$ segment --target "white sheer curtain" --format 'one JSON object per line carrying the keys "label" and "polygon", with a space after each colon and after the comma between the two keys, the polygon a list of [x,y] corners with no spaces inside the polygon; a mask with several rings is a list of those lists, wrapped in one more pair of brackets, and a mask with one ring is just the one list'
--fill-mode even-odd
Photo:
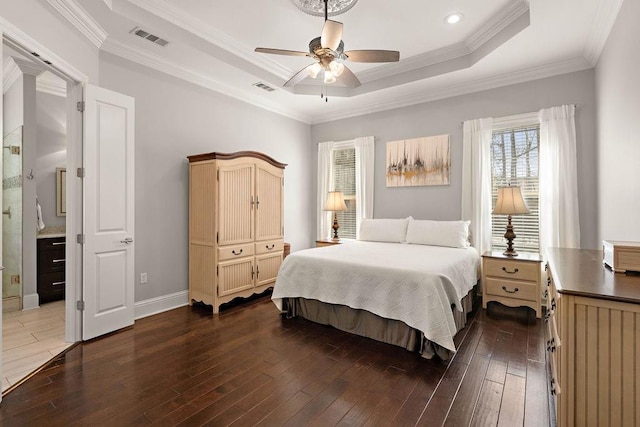
{"label": "white sheer curtain", "polygon": [[492,206],[491,189],[491,154],[492,128],[493,120],[488,118],[465,121],[463,125],[463,159],[462,204],[462,219],[471,221],[470,229],[471,229],[473,245],[481,254],[491,249],[491,210]]}
{"label": "white sheer curtain", "polygon": [[356,239],[359,235],[360,222],[364,218],[373,219],[374,180],[374,166],[375,150],[374,137],[360,137],[355,139],[356,171]]}
{"label": "white sheer curtain", "polygon": [[317,238],[320,240],[330,238],[331,224],[331,212],[322,210],[324,209],[328,192],[332,190],[332,184],[331,180],[332,174],[332,153],[334,141],[323,142],[318,144],[317,194]]}
{"label": "white sheer curtain", "polygon": [[540,125],[540,230],[540,249],[544,256],[547,247],[559,247],[580,248],[580,238],[579,213],[577,190],[577,165],[575,119],[575,106],[570,105],[541,109],[539,113]]}

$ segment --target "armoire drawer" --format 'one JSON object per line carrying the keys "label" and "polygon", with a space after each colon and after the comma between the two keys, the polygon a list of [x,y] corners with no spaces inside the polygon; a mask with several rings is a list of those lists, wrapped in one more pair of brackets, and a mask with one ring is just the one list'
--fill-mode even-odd
{"label": "armoire drawer", "polygon": [[254,243],[247,243],[245,244],[234,245],[218,247],[218,261],[222,261],[245,257],[250,256],[254,254]]}
{"label": "armoire drawer", "polygon": [[284,247],[284,241],[281,239],[277,239],[279,240],[265,241],[255,243],[255,251],[256,255],[270,253],[274,253],[283,251]]}

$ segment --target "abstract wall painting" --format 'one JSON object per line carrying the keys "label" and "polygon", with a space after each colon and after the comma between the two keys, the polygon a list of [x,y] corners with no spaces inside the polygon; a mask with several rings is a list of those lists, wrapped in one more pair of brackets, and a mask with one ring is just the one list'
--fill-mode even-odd
{"label": "abstract wall painting", "polygon": [[451,160],[449,135],[440,135],[435,136],[388,142],[386,149],[386,187],[449,185]]}

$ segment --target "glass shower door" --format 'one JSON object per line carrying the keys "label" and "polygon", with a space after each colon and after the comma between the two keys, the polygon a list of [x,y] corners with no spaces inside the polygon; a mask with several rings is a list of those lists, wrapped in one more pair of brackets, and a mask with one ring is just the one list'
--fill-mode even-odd
{"label": "glass shower door", "polygon": [[3,165],[2,183],[3,187],[2,206],[3,236],[2,242],[3,248],[3,260],[5,268],[3,273],[2,294],[5,311],[14,311],[22,309],[22,172],[22,125],[8,134],[3,139],[2,157]]}

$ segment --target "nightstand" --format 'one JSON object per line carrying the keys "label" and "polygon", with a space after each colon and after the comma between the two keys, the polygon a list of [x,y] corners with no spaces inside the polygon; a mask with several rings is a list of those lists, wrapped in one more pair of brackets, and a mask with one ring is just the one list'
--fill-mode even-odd
{"label": "nightstand", "polygon": [[537,319],[541,317],[541,268],[542,258],[539,254],[521,253],[516,257],[509,257],[504,255],[499,251],[489,251],[482,254],[483,308],[487,309],[487,303],[491,301],[499,302],[510,307],[526,306],[535,310]]}
{"label": "nightstand", "polygon": [[335,240],[328,239],[326,240],[316,240],[316,247],[321,247],[335,245],[340,244],[343,242],[341,240],[333,241]]}

